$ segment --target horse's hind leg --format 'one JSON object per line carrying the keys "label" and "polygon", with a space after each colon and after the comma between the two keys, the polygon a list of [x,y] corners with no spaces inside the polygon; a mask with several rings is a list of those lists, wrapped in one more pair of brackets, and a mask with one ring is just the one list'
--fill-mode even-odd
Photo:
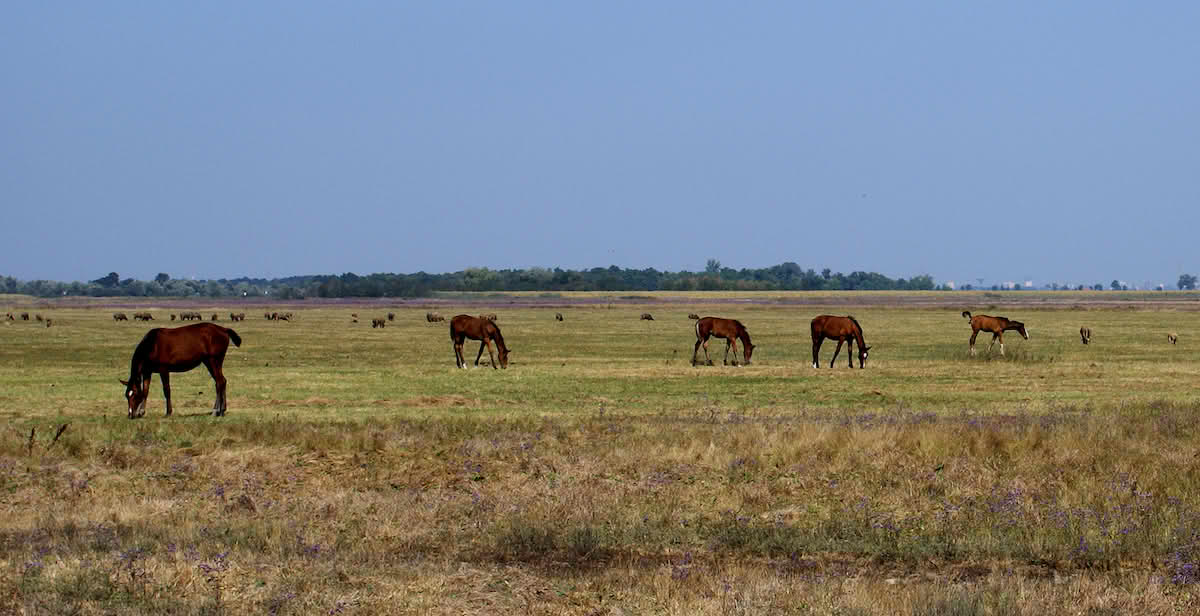
{"label": "horse's hind leg", "polygon": [[812,350],[813,360],[812,367],[815,369],[819,368],[818,355],[819,357],[819,351],[823,341],[823,337],[818,337],[813,339]]}
{"label": "horse's hind leg", "polygon": [[203,363],[214,380],[216,393],[216,398],[214,402],[213,413],[214,416],[224,416],[226,411],[226,381],[222,371],[222,366],[219,360],[210,360]]}
{"label": "horse's hind leg", "polygon": [[[989,344],[988,351],[990,353],[992,349],[1000,335],[996,333],[993,333],[993,337]],[[1001,339],[1001,350],[1003,356],[1003,344]]]}
{"label": "horse's hind leg", "polygon": [[456,368],[466,369],[466,364],[465,359],[463,356],[463,342],[454,342],[453,347],[455,354],[455,358]]}
{"label": "horse's hind leg", "polygon": [[830,368],[832,369],[834,366],[836,358],[840,352],[844,342],[843,340],[839,339],[835,352],[831,360]]}
{"label": "horse's hind leg", "polygon": [[169,373],[165,371],[160,373],[160,378],[162,385],[163,392],[166,403],[166,416],[171,416],[172,412],[171,395],[170,390]]}
{"label": "horse's hind leg", "polygon": [[727,341],[726,353],[728,354],[732,348],[733,356],[732,365],[737,366],[739,365],[737,359],[737,347],[736,338],[732,338]]}
{"label": "horse's hind leg", "polygon": [[975,345],[976,340],[979,330],[973,330],[973,332],[969,342],[969,355],[973,356],[976,354]]}
{"label": "horse's hind leg", "polygon": [[712,365],[712,361],[709,356],[708,349],[708,338],[704,338],[702,341],[698,341],[698,343],[703,349],[705,354],[706,362],[705,360],[706,365]]}
{"label": "horse's hind leg", "polygon": [[697,355],[699,351],[702,341],[698,338],[694,346],[693,356],[691,362],[692,366],[695,366],[697,362],[696,361]]}

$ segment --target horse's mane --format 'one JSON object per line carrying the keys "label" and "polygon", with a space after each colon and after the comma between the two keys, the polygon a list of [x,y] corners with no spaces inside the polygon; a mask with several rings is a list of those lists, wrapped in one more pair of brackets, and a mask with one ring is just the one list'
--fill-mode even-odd
{"label": "horse's mane", "polygon": [[484,325],[485,331],[489,336],[493,336],[496,340],[499,346],[507,348],[499,328],[493,321],[487,320],[487,323]]}
{"label": "horse's mane", "polygon": [[864,333],[863,332],[863,328],[855,318],[855,317],[851,315],[847,315],[847,319],[848,317],[854,324],[858,329],[860,334]]}
{"label": "horse's mane", "polygon": [[136,347],[131,360],[131,375],[130,382],[133,383],[136,379],[140,379],[139,369],[142,364],[150,354],[155,345],[160,328],[154,328],[149,330]]}

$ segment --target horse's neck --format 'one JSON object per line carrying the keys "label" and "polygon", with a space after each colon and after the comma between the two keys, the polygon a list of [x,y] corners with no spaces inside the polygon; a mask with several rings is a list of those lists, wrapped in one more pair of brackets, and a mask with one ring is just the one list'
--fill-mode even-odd
{"label": "horse's neck", "polygon": [[131,361],[130,378],[130,382],[140,381],[145,373],[150,372],[147,368],[148,358],[135,356]]}

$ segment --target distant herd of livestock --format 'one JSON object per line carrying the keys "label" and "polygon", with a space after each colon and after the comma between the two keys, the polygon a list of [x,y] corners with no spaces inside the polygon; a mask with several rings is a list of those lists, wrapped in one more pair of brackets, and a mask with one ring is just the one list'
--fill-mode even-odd
{"label": "distant herd of livestock", "polygon": [[[972,316],[969,311],[963,311],[962,316],[970,320],[973,332],[969,344],[969,354],[975,355],[975,341],[980,330],[993,333],[989,351],[996,342],[1000,342],[1000,351],[1004,354],[1002,331],[1015,330],[1025,338],[1029,338],[1022,323],[1005,318],[982,315]],[[194,311],[170,313],[170,321],[205,321],[204,314]],[[263,314],[266,320],[291,322],[294,318],[294,312],[267,312]],[[371,318],[372,328],[383,328],[396,317],[395,312],[388,312],[385,318]],[[27,312],[16,313],[8,312],[5,317],[6,321],[30,321],[32,316]],[[151,321],[156,319],[151,312],[133,312],[132,321]],[[426,321],[431,323],[445,322],[447,318],[435,312],[426,312]],[[1079,331],[1082,344],[1089,345],[1092,333],[1089,327],[1084,326]],[[32,319],[50,328],[53,323],[52,318],[34,313]],[[227,319],[234,322],[244,321],[247,314],[230,312]],[[112,314],[114,321],[129,321],[131,316],[120,312]],[[478,318],[494,322],[499,318],[495,313],[478,314]],[[1167,334],[1169,344],[1177,344],[1178,333],[1172,332]],[[645,312],[640,315],[640,320],[655,320],[651,313]],[[564,321],[562,312],[554,312],[555,321]],[[209,320],[217,322],[221,316],[217,313],[211,313]],[[702,318],[694,313],[688,313],[687,318],[698,321]],[[352,322],[358,323],[358,313],[351,313]],[[814,350],[820,346],[814,330]],[[697,342],[697,348],[703,346],[707,355],[707,343]],[[713,335],[728,339],[719,332]],[[839,339],[835,335],[828,339]]]}

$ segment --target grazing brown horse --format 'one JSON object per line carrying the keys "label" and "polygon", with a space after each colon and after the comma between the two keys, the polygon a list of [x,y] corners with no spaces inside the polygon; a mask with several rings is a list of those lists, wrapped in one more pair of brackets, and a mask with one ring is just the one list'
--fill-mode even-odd
{"label": "grazing brown horse", "polygon": [[641,320],[654,320],[654,319],[650,313],[642,313],[640,317]]}
{"label": "grazing brown horse", "polygon": [[865,363],[868,358],[870,347],[865,344],[862,327],[853,316],[843,316],[821,315],[811,320],[810,329],[812,341],[813,368],[819,368],[819,351],[824,339],[838,340],[838,344],[830,363],[831,369],[844,342],[847,346],[849,367],[853,369],[853,347],[856,342],[859,349],[858,353],[860,369],[865,368]]}
{"label": "grazing brown horse", "polygon": [[1082,344],[1086,345],[1090,343],[1091,332],[1090,328],[1086,327],[1080,327],[1080,332],[1081,340]]}
{"label": "grazing brown horse", "polygon": [[736,343],[739,339],[743,345],[744,364],[749,366],[754,347],[746,328],[740,321],[716,317],[705,317],[698,320],[695,325],[697,340],[694,347],[692,365],[696,366],[698,350],[703,347],[707,363],[711,365],[707,349],[709,337],[713,336],[726,340],[725,356],[723,360],[723,365],[728,365],[729,352],[732,346],[734,354],[733,365],[737,366],[736,356],[737,354]]}
{"label": "grazing brown horse", "polygon": [[388,312],[387,315],[387,320],[390,321],[394,321],[395,319],[395,313],[393,312]]}
{"label": "grazing brown horse", "polygon": [[486,345],[493,369],[497,368],[496,358],[492,351],[491,341],[495,341],[499,353],[500,367],[506,369],[510,350],[505,344],[499,328],[493,321],[464,314],[460,314],[452,318],[450,322],[450,336],[452,340],[456,359],[456,366],[465,369],[467,365],[462,350],[466,339],[480,340],[481,344],[474,365],[478,365],[484,348]]}
{"label": "grazing brown horse", "polygon": [[126,386],[129,418],[143,417],[145,413],[145,405],[152,376],[155,372],[160,375],[166,406],[166,416],[172,415],[169,376],[170,372],[186,372],[202,364],[207,368],[215,383],[216,395],[213,410],[213,416],[223,416],[226,411],[226,380],[222,372],[223,361],[231,340],[238,347],[241,343],[241,338],[234,330],[210,323],[200,323],[176,328],[155,328],[148,331],[136,348],[132,357],[129,381],[119,381]]}
{"label": "grazing brown horse", "polygon": [[693,313],[689,313],[688,315],[688,319],[696,320],[700,319],[700,315]]}
{"label": "grazing brown horse", "polygon": [[381,328],[385,327],[387,322],[385,318],[372,318],[372,328]]}
{"label": "grazing brown horse", "polygon": [[113,316],[114,321],[128,321],[128,316],[124,313],[114,313]]}
{"label": "grazing brown horse", "polygon": [[484,319],[491,321],[496,321],[498,318],[495,313],[487,313],[483,314],[479,314],[479,318]]}
{"label": "grazing brown horse", "polygon": [[1016,330],[1024,339],[1028,340],[1029,336],[1022,322],[1011,320],[1005,317],[997,317],[985,315],[973,315],[968,311],[962,311],[962,317],[969,319],[973,331],[969,344],[969,352],[972,356],[976,354],[975,347],[976,337],[981,330],[991,332],[993,336],[988,348],[989,352],[994,344],[999,340],[1001,353],[1004,356],[1004,345],[1002,335],[1003,331]]}
{"label": "grazing brown horse", "polygon": [[427,322],[441,322],[445,321],[445,317],[438,313],[432,312],[427,312],[426,319],[427,317]]}

